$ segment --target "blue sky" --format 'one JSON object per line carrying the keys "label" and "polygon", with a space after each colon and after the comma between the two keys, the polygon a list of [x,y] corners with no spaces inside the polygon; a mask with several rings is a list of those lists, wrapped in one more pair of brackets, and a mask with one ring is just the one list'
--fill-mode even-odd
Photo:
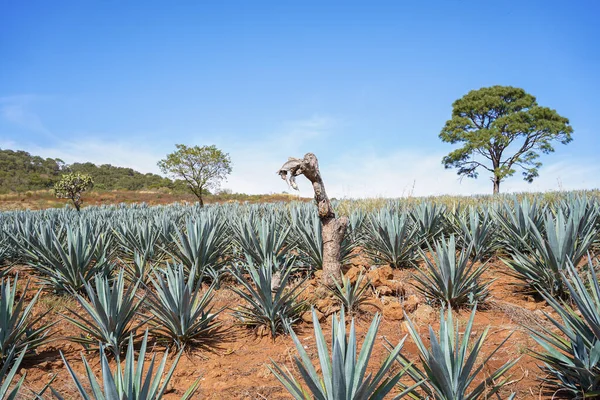
{"label": "blue sky", "polygon": [[[144,172],[159,172],[155,163],[178,143],[193,145],[215,144],[232,155],[235,170],[223,187],[247,193],[281,192],[289,189],[274,173],[289,156],[301,157],[307,150],[317,154],[327,186],[332,196],[345,197],[488,193],[492,184],[483,173],[478,180],[459,179],[453,170],[444,170],[440,158],[453,148],[439,140],[438,133],[450,115],[452,102],[473,89],[497,84],[521,87],[537,97],[539,104],[553,108],[572,122],[574,141],[566,147],[557,143],[555,155],[544,156],[540,179],[529,185],[517,175],[502,185],[505,191],[599,188],[600,167],[597,161],[600,119],[600,24],[596,23],[600,8],[598,1],[388,1],[219,2],[109,1],[0,1],[0,148],[23,149],[42,156],[61,157],[67,162],[88,161],[132,167]],[[300,180],[301,194],[311,195],[309,184]]]}

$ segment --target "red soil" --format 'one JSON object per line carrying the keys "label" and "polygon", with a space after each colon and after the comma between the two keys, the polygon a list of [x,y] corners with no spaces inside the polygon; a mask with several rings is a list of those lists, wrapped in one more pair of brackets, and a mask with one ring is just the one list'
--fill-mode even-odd
{"label": "red soil", "polygon": [[[168,399],[178,399],[199,376],[201,381],[199,390],[194,398],[207,399],[287,399],[291,398],[266,366],[272,361],[283,364],[296,373],[292,359],[297,352],[289,336],[281,336],[273,340],[269,336],[260,337],[253,331],[237,326],[229,310],[225,310],[219,317],[223,327],[222,336],[216,347],[209,349],[196,349],[185,354],[181,359],[169,387]],[[537,348],[535,342],[530,338],[524,325],[534,327],[536,322],[544,322],[542,311],[550,312],[545,303],[537,302],[520,293],[513,285],[516,281],[505,274],[506,268],[501,261],[494,260],[490,265],[487,278],[496,278],[491,289],[491,297],[485,306],[478,310],[475,322],[474,335],[478,335],[485,327],[490,326],[490,332],[481,359],[487,355],[512,332],[510,339],[485,367],[484,374],[488,374],[508,360],[523,357],[512,370],[511,382],[500,396],[504,399],[510,391],[516,392],[518,399],[539,398],[541,386],[537,378],[541,374],[536,361],[528,354],[529,350]],[[76,389],[63,364],[58,351],[63,352],[70,363],[81,377],[85,376],[81,358],[82,346],[67,341],[63,337],[79,334],[68,321],[61,319],[53,328],[56,340],[41,349],[38,356],[26,362],[20,373],[27,372],[26,387],[39,390],[57,373],[56,379],[52,386],[67,399],[79,398]],[[385,337],[395,345],[407,332],[403,321],[390,318],[383,305],[384,314],[370,366],[376,368],[388,354],[383,345]],[[53,322],[65,311],[64,306],[77,307],[73,299],[62,299],[50,294],[44,294],[36,310],[41,312],[51,306],[56,306],[45,319]],[[428,307],[422,303],[410,315],[426,338],[428,324],[436,325],[439,318],[439,311],[427,312]],[[300,339],[306,344],[308,353],[318,365],[311,323],[302,322],[294,328]],[[235,308],[241,300],[228,288],[226,283],[216,293],[214,301],[217,306]],[[367,306],[364,312],[357,317],[357,330],[361,344],[375,309]],[[417,293],[410,283],[410,270],[394,270],[394,279],[406,282],[404,298]],[[412,360],[418,361],[415,344],[408,338],[402,352]],[[100,375],[98,354],[90,353],[86,355],[95,371]],[[469,317],[469,311],[465,310],[456,315],[462,327]],[[329,317],[322,322],[326,336],[330,332],[331,322]],[[314,282],[307,282],[307,296],[314,296]],[[154,350],[162,355],[164,349],[157,346]],[[26,296],[32,296],[35,289],[30,289]],[[20,284],[26,281],[21,271]]]}

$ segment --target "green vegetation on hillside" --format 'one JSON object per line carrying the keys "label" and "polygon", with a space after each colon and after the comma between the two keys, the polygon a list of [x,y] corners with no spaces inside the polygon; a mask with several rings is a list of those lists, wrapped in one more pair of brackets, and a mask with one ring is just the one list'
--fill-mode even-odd
{"label": "green vegetation on hillside", "polygon": [[118,167],[107,164],[98,166],[92,163],[75,163],[68,166],[62,159],[44,158],[32,155],[27,152],[0,149],[0,193],[22,192],[51,189],[64,173],[73,172],[88,174],[93,177],[95,190],[144,190],[165,187],[172,189],[185,188],[178,182],[150,173],[143,174],[130,168]]}
{"label": "green vegetation on hillside", "polygon": [[70,171],[88,174],[94,178],[94,188],[101,190],[135,190],[154,189],[164,187],[174,188],[175,184],[172,180],[160,176],[156,174],[148,173],[144,174],[129,168],[113,166],[109,164],[105,164],[98,166],[92,163],[89,162],[85,163],[74,163],[68,167]]}

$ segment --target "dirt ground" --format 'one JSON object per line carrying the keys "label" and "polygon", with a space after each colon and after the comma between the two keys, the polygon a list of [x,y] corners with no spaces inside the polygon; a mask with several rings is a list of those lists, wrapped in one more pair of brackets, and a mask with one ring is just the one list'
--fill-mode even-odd
{"label": "dirt ground", "polygon": [[[214,303],[217,307],[228,307],[219,316],[222,327],[216,346],[209,349],[195,349],[186,353],[181,359],[169,387],[167,399],[177,399],[196,379],[201,378],[199,390],[194,398],[203,399],[286,399],[291,398],[266,367],[272,360],[294,370],[292,359],[296,352],[289,336],[281,336],[273,340],[269,336],[258,337],[256,332],[237,325],[230,312],[241,301],[226,282],[215,294]],[[536,348],[536,344],[529,336],[526,328],[544,322],[543,311],[551,312],[546,305],[522,294],[514,285],[515,280],[505,274],[506,268],[500,260],[492,260],[486,279],[496,279],[492,285],[489,301],[477,312],[473,336],[477,335],[488,325],[491,329],[481,358],[488,354],[512,332],[511,337],[483,371],[487,375],[508,360],[522,357],[512,371],[511,382],[500,396],[504,398],[513,390],[519,399],[541,398],[540,370],[528,351]],[[26,361],[19,374],[27,373],[26,387],[39,390],[54,374],[58,374],[52,386],[67,399],[75,399],[79,397],[59,355],[60,350],[81,377],[85,376],[81,360],[82,346],[65,340],[66,336],[78,334],[69,322],[61,317],[68,307],[78,309],[74,299],[49,293],[42,296],[35,312],[53,309],[44,319],[58,322],[54,327],[54,341],[40,349],[38,355]],[[377,367],[387,355],[384,345],[384,338],[395,344],[407,333],[402,315],[405,310],[424,336],[430,323],[436,328],[440,310],[431,308],[418,297],[412,284],[411,270],[393,270],[392,282],[400,282],[404,293],[398,297],[380,295],[385,289],[381,287],[372,293],[372,301],[383,310],[383,317],[370,367]],[[307,316],[294,328],[313,360],[318,364],[312,326]],[[367,305],[356,318],[360,344],[364,337],[376,308]],[[325,316],[334,311],[333,301],[320,301],[321,309],[324,313],[322,323],[327,338],[331,328],[330,317]],[[418,361],[415,344],[408,338],[402,352],[412,360]],[[100,377],[99,356],[90,352],[86,356]],[[306,282],[305,296],[314,299],[316,284],[315,280]],[[470,315],[466,309],[456,315],[462,327]],[[27,280],[27,270],[20,269],[19,287]],[[164,349],[157,345],[152,349],[162,355]],[[36,289],[32,286],[26,296],[33,296]]]}

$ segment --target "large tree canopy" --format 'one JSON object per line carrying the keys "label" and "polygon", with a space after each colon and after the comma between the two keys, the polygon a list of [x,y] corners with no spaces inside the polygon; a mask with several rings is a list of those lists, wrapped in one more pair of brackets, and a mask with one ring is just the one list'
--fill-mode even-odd
{"label": "large tree canopy", "polygon": [[208,189],[217,189],[220,183],[227,175],[231,173],[231,161],[229,155],[223,152],[214,146],[200,146],[188,147],[182,144],[176,144],[177,150],[158,162],[158,165],[164,173],[170,174],[176,178],[184,180],[191,191],[197,196],[200,203],[203,207],[203,193]]}
{"label": "large tree canopy", "polygon": [[525,181],[532,182],[538,175],[539,169],[542,164],[538,159],[541,152],[545,154],[555,151],[551,143],[557,141],[565,145],[572,140],[571,134],[573,130],[568,119],[560,116],[555,110],[537,105],[535,97],[527,93],[523,89],[506,86],[494,86],[471,91],[453,103],[452,118],[447,121],[439,136],[444,142],[463,145],[443,158],[442,162],[446,168],[458,168],[458,175],[477,178],[480,168],[489,171],[493,182],[494,193],[498,193],[502,181],[516,172],[516,168],[521,168]]}

